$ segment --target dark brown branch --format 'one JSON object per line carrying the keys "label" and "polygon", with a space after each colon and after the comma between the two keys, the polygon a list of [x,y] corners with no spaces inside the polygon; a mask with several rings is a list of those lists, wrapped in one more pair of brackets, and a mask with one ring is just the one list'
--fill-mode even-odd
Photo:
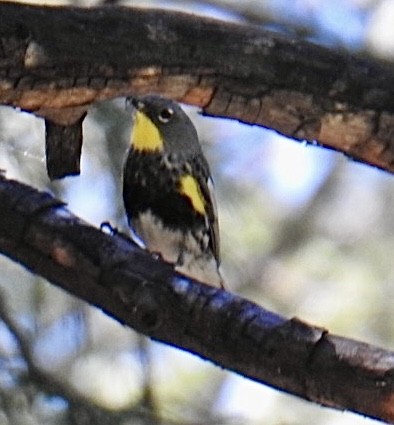
{"label": "dark brown branch", "polygon": [[52,180],[62,178],[71,175],[76,175],[80,173],[80,158],[82,146],[82,124],[86,114],[85,112],[74,124],[65,126],[64,125],[56,124],[48,119],[45,119],[46,139],[46,157],[48,177]]}
{"label": "dark brown branch", "polygon": [[97,9],[59,8],[37,7],[1,2],[0,10],[0,103],[21,107],[52,119],[57,124],[68,125],[76,121],[91,102],[118,96],[155,91],[184,102],[202,106],[205,113],[216,116],[231,117],[246,122],[273,128],[296,139],[316,140],[323,145],[341,151],[355,159],[394,172],[394,73],[391,65],[379,64],[287,37],[268,32],[256,27],[232,24],[175,12],[114,7]]}
{"label": "dark brown branch", "polygon": [[173,268],[135,246],[121,235],[108,235],[90,226],[74,216],[61,203],[49,195],[0,176],[0,249],[4,254],[73,294],[102,309],[119,321],[152,338],[194,353],[217,364],[255,380],[324,405],[353,411],[394,423],[394,353],[363,343],[331,335],[326,331],[294,319],[288,320],[233,294],[193,282],[173,272]]}

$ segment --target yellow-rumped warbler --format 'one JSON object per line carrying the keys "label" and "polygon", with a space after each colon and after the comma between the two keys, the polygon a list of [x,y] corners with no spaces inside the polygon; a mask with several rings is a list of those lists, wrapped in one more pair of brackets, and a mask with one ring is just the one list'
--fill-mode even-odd
{"label": "yellow-rumped warbler", "polygon": [[196,130],[192,122],[176,102],[156,95],[149,95],[141,97],[129,98],[128,102],[134,106],[134,122],[131,134],[130,146],[124,168],[123,197],[129,224],[135,234],[149,251],[159,253],[165,261],[173,263],[178,271],[199,281],[218,287],[223,287],[223,280],[219,271],[220,264],[218,222],[212,182],[208,164],[201,149]]}

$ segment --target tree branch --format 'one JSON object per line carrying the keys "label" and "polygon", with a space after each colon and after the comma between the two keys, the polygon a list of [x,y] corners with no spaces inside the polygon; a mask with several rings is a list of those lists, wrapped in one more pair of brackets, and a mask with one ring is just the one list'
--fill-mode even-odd
{"label": "tree branch", "polygon": [[296,319],[288,320],[233,294],[194,282],[174,272],[172,266],[164,263],[134,245],[122,235],[108,235],[90,226],[70,213],[62,203],[48,194],[0,176],[0,249],[4,254],[71,293],[100,308],[119,321],[152,338],[183,349],[210,360],[216,364],[255,380],[327,406],[350,410],[394,423],[394,353],[362,343],[330,334],[323,329],[311,326]]}
{"label": "tree branch", "polygon": [[80,173],[80,158],[82,146],[82,124],[86,114],[85,112],[74,124],[65,126],[54,123],[48,119],[45,120],[46,134],[46,156],[48,177],[52,180]]}
{"label": "tree branch", "polygon": [[203,108],[204,113],[215,116],[229,117],[271,128],[296,139],[319,143],[361,161],[394,172],[394,74],[391,65],[365,60],[251,26],[233,24],[176,12],[115,7],[107,8],[38,7],[1,2],[0,10],[0,102],[34,112],[64,126],[75,123],[92,101],[153,91]]}

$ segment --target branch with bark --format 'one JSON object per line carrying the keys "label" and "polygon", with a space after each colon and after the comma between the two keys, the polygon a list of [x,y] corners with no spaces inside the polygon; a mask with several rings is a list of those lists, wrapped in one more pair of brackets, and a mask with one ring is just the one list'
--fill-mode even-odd
{"label": "branch with bark", "polygon": [[[257,27],[230,23],[169,11],[112,7],[87,9],[67,7],[48,8],[2,2],[0,8],[0,103],[19,107],[44,117],[61,127],[55,133],[63,132],[62,127],[72,125],[80,120],[91,102],[120,96],[156,92],[183,102],[202,107],[204,113],[214,116],[234,118],[244,122],[272,128],[297,140],[304,140],[338,150],[355,159],[389,171],[394,172],[394,73],[391,65],[354,57],[344,52],[337,52],[303,41],[269,32]],[[53,137],[56,148],[50,150],[53,158],[60,157],[53,151],[63,148],[74,153],[73,167],[66,167],[64,173],[78,173],[80,145],[79,129],[77,125],[70,136],[75,146],[66,148]],[[48,163],[48,170],[56,170],[56,166]]]}
{"label": "branch with bark", "polygon": [[50,195],[0,175],[0,203],[2,210],[0,217],[0,251],[12,259],[76,296],[100,308],[120,322],[154,339],[196,354],[216,364],[257,381],[327,406],[350,410],[394,424],[394,353],[360,342],[329,334],[326,330],[307,324],[295,318],[288,320],[236,295],[196,282],[174,272],[173,267],[136,246],[122,234],[107,234],[89,225],[73,215],[61,202]]}
{"label": "branch with bark", "polygon": [[[82,122],[90,103],[119,96],[155,92],[202,107],[205,114],[238,119],[244,122],[272,128],[295,139],[318,143],[385,170],[394,171],[394,78],[391,66],[351,56],[250,26],[233,24],[174,12],[114,7],[90,9],[37,7],[3,2],[0,6],[0,102],[32,112],[46,119],[46,147],[48,172],[51,179],[79,172]],[[394,423],[394,353],[363,343],[331,335],[325,330],[294,319],[289,320],[235,295],[194,282],[174,272],[172,267],[135,246],[124,236],[106,234],[88,225],[70,213],[62,202],[45,193],[0,176],[0,252],[71,293],[102,309],[122,323],[154,339],[184,349],[252,379],[324,405],[353,411]]]}

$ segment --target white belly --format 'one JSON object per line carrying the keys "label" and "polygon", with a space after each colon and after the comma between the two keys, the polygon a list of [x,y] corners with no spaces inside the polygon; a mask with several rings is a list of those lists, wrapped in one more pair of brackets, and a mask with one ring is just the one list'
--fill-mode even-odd
{"label": "white belly", "polygon": [[[135,232],[150,252],[159,253],[165,261],[174,264],[177,271],[197,280],[216,287],[223,287],[223,281],[218,268],[217,262],[208,246],[209,242],[209,238],[207,234],[199,234],[200,242],[189,232],[174,231],[164,227],[161,221],[154,217],[149,210],[139,215],[136,219],[132,221],[132,225]],[[201,245],[205,248],[202,252]]]}

